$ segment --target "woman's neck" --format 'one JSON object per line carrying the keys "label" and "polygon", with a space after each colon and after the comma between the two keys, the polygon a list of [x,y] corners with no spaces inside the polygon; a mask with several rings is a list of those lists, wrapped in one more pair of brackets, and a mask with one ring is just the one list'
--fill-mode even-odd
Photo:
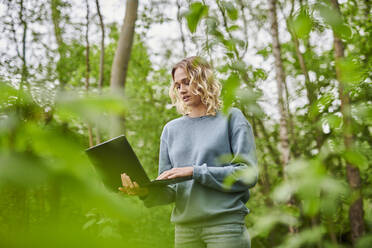
{"label": "woman's neck", "polygon": [[193,107],[188,115],[190,117],[194,117],[192,118],[196,117],[205,116],[207,111],[207,109],[205,105],[203,104],[200,105],[196,107]]}

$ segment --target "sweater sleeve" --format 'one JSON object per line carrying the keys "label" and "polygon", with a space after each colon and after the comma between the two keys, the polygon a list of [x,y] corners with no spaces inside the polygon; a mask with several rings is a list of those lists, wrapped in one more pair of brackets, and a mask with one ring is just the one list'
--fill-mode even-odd
{"label": "sweater sleeve", "polygon": [[205,186],[224,192],[237,192],[246,191],[257,183],[258,177],[258,170],[254,137],[250,123],[242,116],[240,120],[233,123],[231,139],[231,146],[233,153],[233,158],[230,162],[222,166],[208,165],[205,163],[201,165],[194,165],[193,179]]}
{"label": "sweater sleeve", "polygon": [[[149,187],[149,194],[144,197],[140,197],[141,200],[143,200],[145,206],[149,208],[154,206],[163,205],[171,203],[175,200],[175,185],[169,185],[167,186],[155,186]],[[159,157],[159,163],[158,176],[165,171],[172,168],[171,160],[170,162],[168,151],[168,145],[166,140],[167,134],[166,126],[165,126],[162,133],[161,137]]]}

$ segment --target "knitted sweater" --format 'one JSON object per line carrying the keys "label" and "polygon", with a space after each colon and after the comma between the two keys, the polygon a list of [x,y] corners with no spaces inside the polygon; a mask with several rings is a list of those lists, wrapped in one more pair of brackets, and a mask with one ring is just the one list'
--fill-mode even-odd
{"label": "knitted sweater", "polygon": [[[258,170],[254,137],[250,124],[239,109],[234,107],[229,110],[230,123],[225,115],[219,110],[215,116],[210,115],[199,117],[190,117],[186,115],[170,121],[164,126],[161,136],[159,158],[159,175],[165,171],[177,167],[194,166],[193,179],[173,185],[150,188],[149,193],[145,198],[141,198],[144,202],[145,206],[149,207],[176,202],[172,214],[171,221],[177,224],[205,224],[244,223],[244,217],[250,211],[245,205],[249,198],[249,189],[256,184],[258,177]],[[231,186],[226,186],[229,181]]]}

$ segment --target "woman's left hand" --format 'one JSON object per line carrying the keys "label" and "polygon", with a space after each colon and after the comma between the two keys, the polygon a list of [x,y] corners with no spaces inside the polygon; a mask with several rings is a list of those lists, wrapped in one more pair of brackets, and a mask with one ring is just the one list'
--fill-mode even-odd
{"label": "woman's left hand", "polygon": [[173,168],[162,173],[162,174],[157,177],[157,180],[168,179],[176,178],[179,177],[192,176],[193,174],[193,169],[195,169],[191,166],[187,167],[175,168]]}

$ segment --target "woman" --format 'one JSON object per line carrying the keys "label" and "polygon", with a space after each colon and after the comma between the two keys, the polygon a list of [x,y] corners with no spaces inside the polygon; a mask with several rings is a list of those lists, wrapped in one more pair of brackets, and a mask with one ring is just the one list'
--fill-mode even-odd
{"label": "woman", "polygon": [[[232,107],[229,112],[229,118],[220,111],[221,105],[220,95],[221,85],[214,78],[212,70],[208,63],[199,57],[194,56],[184,59],[175,65],[172,70],[173,81],[169,91],[172,102],[183,116],[169,122],[164,126],[161,137],[159,160],[159,175],[157,179],[167,179],[191,175],[194,179],[173,185],[147,189],[141,188],[126,175],[121,175],[123,186],[119,190],[131,195],[139,195],[147,207],[175,202],[175,206],[172,213],[171,221],[175,223],[175,248],[188,247],[192,248],[205,247],[211,248],[224,247],[235,248],[250,247],[250,238],[246,228],[244,218],[249,211],[245,205],[249,197],[249,188],[256,184],[258,176],[257,162],[255,152],[255,144],[251,126],[240,110]],[[225,181],[234,183],[229,187],[226,186]]]}

